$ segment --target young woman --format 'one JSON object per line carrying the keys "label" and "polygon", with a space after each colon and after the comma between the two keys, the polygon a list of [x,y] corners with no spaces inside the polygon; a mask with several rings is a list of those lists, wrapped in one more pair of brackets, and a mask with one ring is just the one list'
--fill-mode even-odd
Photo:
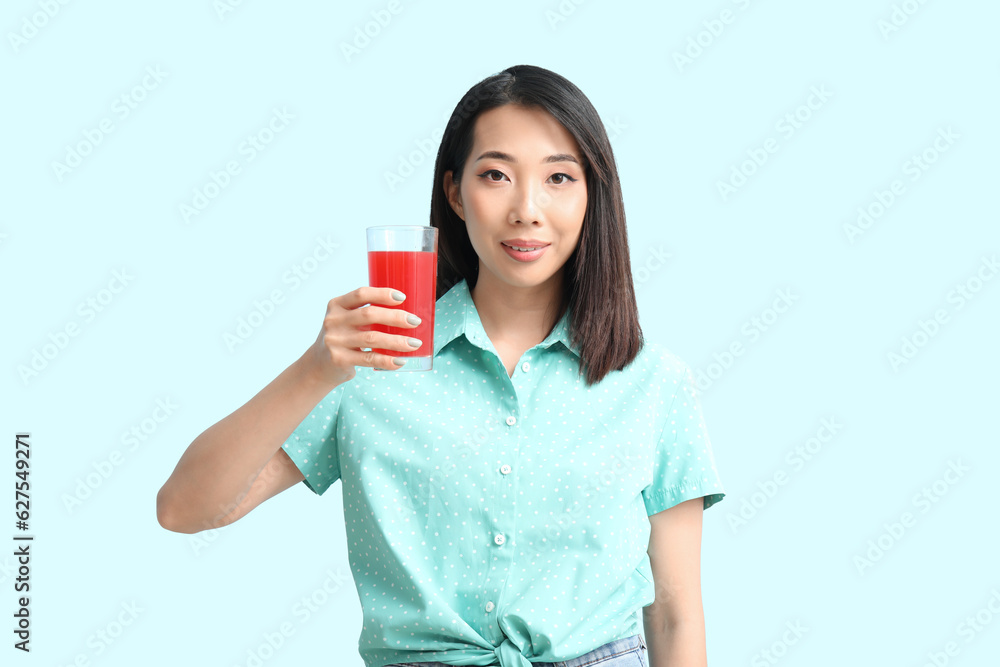
{"label": "young woman", "polygon": [[565,78],[539,67],[515,66],[479,82],[458,103],[443,136],[435,167],[430,223],[439,229],[439,264],[432,372],[374,373],[399,368],[392,358],[366,349],[412,350],[407,337],[371,331],[372,323],[408,328],[405,296],[388,288],[361,287],[331,300],[315,344],[261,392],[192,442],[157,497],[158,521],[169,530],[190,533],[233,523],[264,501],[301,481],[319,495],[341,479],[349,560],[365,616],[358,649],[367,667],[468,665],[646,667],[707,664],[700,582],[702,511],[724,497],[689,366],[659,345],[643,341],[632,283],[623,203],[613,153],[599,116],[584,94]]}

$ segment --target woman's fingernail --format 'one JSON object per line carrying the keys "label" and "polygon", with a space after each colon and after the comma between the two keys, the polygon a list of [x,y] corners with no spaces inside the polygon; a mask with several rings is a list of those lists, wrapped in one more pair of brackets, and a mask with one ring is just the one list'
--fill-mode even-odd
{"label": "woman's fingernail", "polygon": [[398,301],[402,301],[405,300],[406,296],[401,292],[394,290],[392,293],[393,300],[394,299]]}
{"label": "woman's fingernail", "polygon": [[407,316],[407,320],[410,324],[415,325],[419,325],[421,321],[422,320],[418,317],[414,315],[411,314]]}
{"label": "woman's fingernail", "polygon": [[398,366],[400,366],[405,365],[407,360],[404,358],[398,358],[398,357],[393,359],[394,363]]}
{"label": "woman's fingernail", "polygon": [[417,348],[415,347],[419,347],[422,345],[422,341],[420,339],[414,338],[410,337],[412,338],[408,338],[408,344],[412,347]]}

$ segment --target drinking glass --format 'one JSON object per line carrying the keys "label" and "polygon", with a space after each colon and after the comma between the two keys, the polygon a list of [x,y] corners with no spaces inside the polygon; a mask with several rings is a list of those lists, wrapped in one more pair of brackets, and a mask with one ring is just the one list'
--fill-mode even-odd
{"label": "drinking glass", "polygon": [[433,338],[436,297],[438,228],[427,226],[392,225],[367,227],[369,285],[375,287],[388,287],[401,291],[407,298],[397,306],[386,305],[382,307],[403,309],[418,316],[422,321],[415,329],[372,324],[372,330],[417,338],[422,341],[421,347],[411,351],[388,350],[373,348],[374,352],[405,358],[408,362],[392,372],[433,370]]}

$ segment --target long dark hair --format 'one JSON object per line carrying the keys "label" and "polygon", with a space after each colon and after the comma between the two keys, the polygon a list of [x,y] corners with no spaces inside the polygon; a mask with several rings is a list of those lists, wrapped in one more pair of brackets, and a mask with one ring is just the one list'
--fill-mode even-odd
{"label": "long dark hair", "polygon": [[594,107],[580,89],[561,75],[537,66],[518,65],[481,80],[463,96],[449,119],[436,157],[429,224],[439,229],[437,299],[464,278],[471,290],[477,282],[479,262],[463,221],[449,205],[444,188],[445,172],[451,171],[457,184],[473,146],[475,121],[481,113],[508,104],[545,109],[572,134],[583,153],[588,199],[578,245],[565,264],[563,304],[570,309],[571,340],[581,348],[580,374],[585,372],[588,386],[595,384],[613,370],[622,370],[634,360],[644,344],[631,274],[624,206],[613,152],[603,124]]}

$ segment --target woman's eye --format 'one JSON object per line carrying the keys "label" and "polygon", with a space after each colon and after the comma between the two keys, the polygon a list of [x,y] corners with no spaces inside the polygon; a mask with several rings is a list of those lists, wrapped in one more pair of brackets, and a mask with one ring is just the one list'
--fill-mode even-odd
{"label": "woman's eye", "polygon": [[[503,173],[495,169],[490,169],[480,174],[480,177],[495,182],[501,181],[504,176]],[[495,179],[494,176],[500,177]]]}
{"label": "woman's eye", "polygon": [[564,173],[557,173],[550,178],[555,179],[560,179],[554,182],[558,185],[577,180]]}
{"label": "woman's eye", "polygon": [[[496,169],[489,169],[480,174],[479,177],[490,182],[500,182],[506,178],[504,173]],[[552,175],[549,179],[552,179],[554,184],[560,185],[578,180],[566,174],[561,172]]]}

